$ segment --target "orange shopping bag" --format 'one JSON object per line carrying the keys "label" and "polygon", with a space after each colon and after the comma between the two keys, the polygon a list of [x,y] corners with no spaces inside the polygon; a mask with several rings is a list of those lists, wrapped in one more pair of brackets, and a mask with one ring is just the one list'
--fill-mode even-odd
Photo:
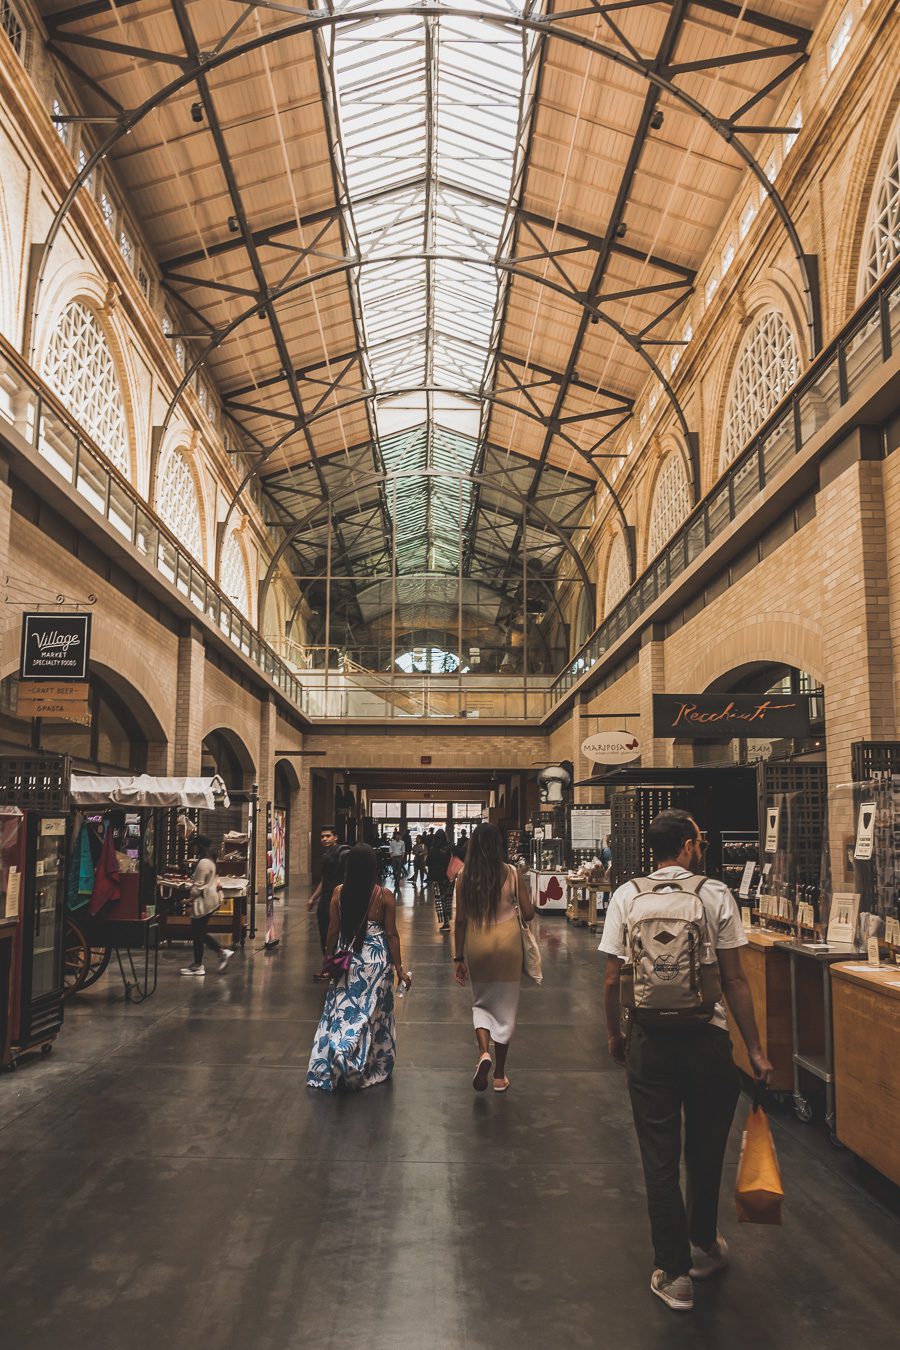
{"label": "orange shopping bag", "polygon": [[745,1122],[735,1195],[738,1222],[780,1225],[782,1204],[784,1194],[777,1156],[767,1117],[756,1097]]}

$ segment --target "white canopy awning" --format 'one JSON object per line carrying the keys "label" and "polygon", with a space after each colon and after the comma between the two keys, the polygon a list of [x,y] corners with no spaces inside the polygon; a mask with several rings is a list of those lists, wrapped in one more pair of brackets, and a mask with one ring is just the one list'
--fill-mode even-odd
{"label": "white canopy awning", "polygon": [[113,776],[79,775],[72,774],[70,786],[71,801],[77,806],[164,807],[176,806],[209,809],[230,806],[230,801],[224,781],[218,774],[210,778],[192,777],[157,777],[149,775]]}

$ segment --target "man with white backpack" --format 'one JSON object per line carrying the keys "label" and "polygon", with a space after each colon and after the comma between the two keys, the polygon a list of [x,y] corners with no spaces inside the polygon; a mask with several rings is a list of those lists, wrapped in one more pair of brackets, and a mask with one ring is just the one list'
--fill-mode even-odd
{"label": "man with white backpack", "polygon": [[[718,1197],[726,1145],[740,1089],[723,1003],[723,995],[745,1042],[756,1079],[765,1085],[772,1070],[760,1043],[749,987],[741,967],[739,948],[747,943],[735,898],[723,883],[702,876],[702,833],[687,811],[671,810],[659,814],[649,825],[648,838],[656,868],[647,878],[637,878],[619,887],[610,900],[599,950],[607,954],[605,999],[609,1052],[625,1068],[642,1158],[655,1259],[650,1289],[670,1308],[686,1312],[693,1308],[693,1280],[708,1278],[728,1265],[727,1245],[717,1230]],[[679,1175],[683,1119],[687,1196],[682,1196]]]}

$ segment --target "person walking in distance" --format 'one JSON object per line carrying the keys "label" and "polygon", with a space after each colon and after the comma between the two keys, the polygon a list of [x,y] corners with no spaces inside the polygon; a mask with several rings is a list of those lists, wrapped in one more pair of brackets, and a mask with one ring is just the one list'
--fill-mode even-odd
{"label": "person walking in distance", "polygon": [[523,966],[523,943],[517,910],[527,923],[533,918],[534,909],[524,876],[505,861],[501,832],[495,824],[483,823],[475,828],[468,845],[464,866],[455,881],[456,903],[454,973],[457,983],[465,987],[471,979],[474,1029],[479,1052],[473,1083],[475,1091],[485,1091],[492,1066],[491,1042],[494,1046],[493,1089],[499,1093],[507,1091],[510,1084],[506,1072],[507,1055],[516,1020]]}
{"label": "person walking in distance", "polygon": [[[606,953],[605,1003],[609,1053],[625,1070],[642,1159],[655,1260],[650,1290],[672,1309],[689,1312],[693,1306],[693,1280],[704,1280],[728,1265],[727,1245],[717,1228],[718,1200],[725,1149],[740,1089],[740,1079],[733,1060],[722,995],[744,1040],[755,1077],[764,1086],[773,1070],[761,1047],[749,987],[741,967],[739,948],[747,944],[736,902],[725,884],[703,877],[701,831],[686,811],[670,810],[659,814],[649,825],[648,838],[656,868],[649,876],[624,883],[611,897],[599,950]],[[686,1204],[678,1181],[683,1129],[687,1185]],[[622,1011],[627,1017],[627,1031],[622,1030]]]}
{"label": "person walking in distance", "polygon": [[[323,850],[321,869],[321,878],[308,903],[308,911],[316,910],[317,921],[321,950],[324,958],[329,926],[331,897],[337,886],[342,882],[345,858],[348,850],[339,845],[337,834],[333,826],[327,825],[320,830],[320,840]],[[321,967],[315,973],[313,978],[324,980],[330,977]]]}
{"label": "person walking in distance", "polygon": [[441,932],[449,933],[452,907],[452,882],[448,877],[448,869],[452,855],[445,831],[440,829],[435,832],[432,844],[428,854],[428,878]]}
{"label": "person walking in distance", "polygon": [[210,838],[198,834],[195,840],[197,855],[188,893],[192,900],[192,917],[191,926],[193,946],[193,963],[181,969],[181,974],[185,976],[205,976],[204,947],[214,952],[219,958],[219,973],[224,972],[234,955],[233,949],[221,947],[220,943],[207,931],[212,914],[221,906],[223,898],[222,889],[217,876],[217,854],[212,848]]}
{"label": "person walking in distance", "polygon": [[405,864],[406,846],[399,830],[395,830],[389,843],[389,855],[394,884],[394,895],[402,894],[402,888],[405,875]]}

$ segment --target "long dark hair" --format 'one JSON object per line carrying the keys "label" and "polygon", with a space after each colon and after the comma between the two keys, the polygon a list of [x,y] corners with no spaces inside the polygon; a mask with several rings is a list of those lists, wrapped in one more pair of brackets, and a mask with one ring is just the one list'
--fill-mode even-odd
{"label": "long dark hair", "polygon": [[484,822],[475,828],[468,844],[463,871],[460,875],[459,881],[467,917],[477,924],[486,925],[493,923],[496,919],[500,897],[507,874],[501,832],[495,824]]}
{"label": "long dark hair", "polygon": [[367,925],[362,922],[368,911],[377,876],[378,867],[376,853],[367,843],[357,843],[347,853],[344,879],[340,899],[341,927],[340,931],[341,943],[345,948],[351,941],[357,954],[362,950]]}

